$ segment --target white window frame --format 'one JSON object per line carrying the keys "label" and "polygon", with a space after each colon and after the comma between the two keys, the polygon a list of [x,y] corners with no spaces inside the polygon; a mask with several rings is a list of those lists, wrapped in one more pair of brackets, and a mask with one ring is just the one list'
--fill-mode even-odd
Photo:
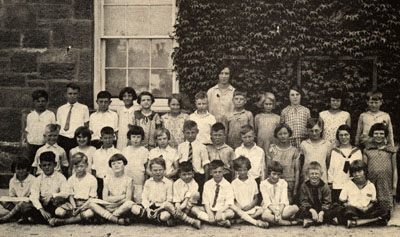
{"label": "white window frame", "polygon": [[[162,35],[136,36],[104,36],[104,0],[95,0],[94,3],[94,69],[93,92],[94,107],[97,109],[96,99],[97,93],[105,89],[106,85],[105,74],[105,64],[106,54],[105,49],[106,39],[166,39],[166,36]],[[158,112],[169,112],[168,100],[164,98],[156,98],[155,102],[152,107],[152,109]],[[176,79],[176,72],[172,69],[172,93],[179,93],[179,83]],[[123,106],[123,102],[116,98],[112,98],[112,102],[109,109],[116,110],[120,107]],[[172,26],[175,24],[177,11],[176,2],[175,0],[172,0],[175,7],[173,7],[171,19],[172,19]],[[173,41],[172,49],[178,46],[177,42],[174,39]],[[173,29],[172,27],[169,33],[169,38],[172,39]],[[140,108],[135,100],[134,105],[138,110]]]}

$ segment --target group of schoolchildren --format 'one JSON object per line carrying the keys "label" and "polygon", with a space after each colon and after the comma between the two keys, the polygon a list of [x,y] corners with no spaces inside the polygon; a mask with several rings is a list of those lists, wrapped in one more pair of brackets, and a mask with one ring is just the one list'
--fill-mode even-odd
{"label": "group of schoolchildren", "polygon": [[[272,225],[296,225],[302,223],[304,227],[325,223],[346,225],[350,227],[372,223],[386,224],[393,210],[393,197],[397,188],[396,151],[393,145],[393,132],[389,115],[379,110],[382,103],[382,94],[378,92],[367,93],[368,111],[360,115],[355,139],[357,145],[364,148],[363,152],[357,147],[351,145],[350,114],[340,109],[342,99],[340,93],[333,93],[330,97],[330,109],[320,113],[319,118],[311,118],[309,109],[301,105],[301,90],[294,86],[289,93],[290,105],[283,110],[280,116],[272,112],[276,103],[273,93],[263,93],[258,104],[264,111],[253,118],[252,113],[244,109],[247,99],[246,93],[235,89],[232,100],[235,110],[218,121],[208,111],[207,93],[200,91],[195,96],[196,111],[189,116],[181,111],[182,98],[176,93],[168,100],[170,111],[162,116],[150,109],[155,99],[150,92],[142,92],[137,96],[133,88],[127,87],[122,90],[119,97],[125,104],[117,113],[110,110],[111,94],[106,91],[99,92],[97,98],[98,110],[89,116],[88,107],[77,102],[80,90],[78,86],[72,83],[67,86],[66,95],[68,102],[57,110],[57,116],[46,108],[48,96],[44,90],[35,91],[32,95],[35,109],[27,117],[26,131],[24,135],[30,160],[21,158],[13,162],[12,169],[15,174],[10,181],[9,197],[28,197],[29,201],[3,203],[0,223],[16,220],[22,223],[47,223],[53,226],[74,223],[100,223],[105,220],[122,225],[127,225],[140,221],[173,226],[178,220],[199,229],[202,222],[228,227],[233,223],[246,222],[262,228],[267,228]],[[141,108],[138,112],[132,108],[135,98]]]}

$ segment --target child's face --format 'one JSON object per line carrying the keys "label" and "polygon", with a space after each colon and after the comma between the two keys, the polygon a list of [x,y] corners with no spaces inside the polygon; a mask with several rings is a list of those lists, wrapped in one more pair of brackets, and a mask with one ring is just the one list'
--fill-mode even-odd
{"label": "child's face", "polygon": [[290,140],[289,141],[290,136],[288,131],[287,128],[284,127],[278,131],[277,136],[278,141],[283,144],[287,144]]}
{"label": "child's face", "polygon": [[59,131],[57,131],[51,132],[46,130],[44,137],[46,141],[47,144],[52,145],[56,144],[58,139]]}
{"label": "child's face", "polygon": [[234,107],[237,108],[243,108],[246,103],[247,102],[246,97],[245,97],[241,95],[238,95],[234,96],[232,100],[233,100]]}
{"label": "child's face", "polygon": [[86,174],[86,170],[88,165],[86,162],[81,161],[81,162],[74,164],[74,169],[77,177],[81,177],[85,175]]}
{"label": "child's face", "polygon": [[239,179],[244,180],[246,180],[248,177],[248,169],[246,165],[242,165],[244,166],[239,167],[238,171],[237,169]]}
{"label": "child's face", "polygon": [[131,93],[125,92],[122,97],[122,99],[124,103],[125,106],[129,107],[133,105],[133,95]]}
{"label": "child's face", "polygon": [[218,183],[222,180],[224,172],[224,168],[223,167],[219,167],[211,171],[211,173],[215,182]]}
{"label": "child's face", "polygon": [[197,128],[191,128],[193,129],[188,129],[184,130],[184,139],[188,141],[188,142],[192,142],[196,139],[198,132],[199,132]]}
{"label": "child's face", "polygon": [[33,101],[34,109],[38,112],[40,113],[46,110],[47,105],[48,101],[43,97],[42,97],[38,98],[39,99]]}
{"label": "child's face", "polygon": [[104,112],[108,110],[109,108],[110,103],[111,105],[111,100],[108,98],[100,98],[96,100],[96,101],[98,105],[99,111]]}
{"label": "child's face", "polygon": [[114,173],[119,173],[124,171],[124,162],[122,160],[119,160],[111,162],[111,167]]}
{"label": "child's face", "polygon": [[365,170],[357,170],[359,171],[354,171],[353,174],[353,178],[356,183],[361,183],[365,182],[366,178],[364,171]]}
{"label": "child's face", "polygon": [[29,170],[26,168],[22,168],[16,167],[15,170],[16,176],[18,180],[24,180],[28,175],[29,174]]}
{"label": "child's face", "polygon": [[205,97],[205,99],[197,99],[195,103],[197,111],[201,113],[204,112],[206,112],[208,108],[208,101]]}
{"label": "child's face", "polygon": [[220,72],[218,77],[219,79],[219,83],[223,84],[227,84],[229,83],[230,75],[230,69],[227,67],[225,68]]}
{"label": "child's face", "polygon": [[309,130],[309,136],[311,140],[317,140],[321,138],[321,134],[322,130],[318,125],[317,123],[315,126],[310,129]]}
{"label": "child's face", "polygon": [[308,172],[308,176],[311,184],[314,185],[318,185],[321,179],[322,175],[322,171],[318,169],[310,169]]}
{"label": "child's face", "polygon": [[68,103],[73,104],[77,102],[79,95],[79,90],[77,89],[67,88],[66,94],[66,98],[68,102]]}
{"label": "child's face", "polygon": [[370,98],[367,102],[368,107],[370,111],[374,112],[378,112],[382,104],[382,100],[378,99],[374,99]]}
{"label": "child's face", "polygon": [[169,140],[167,134],[164,133],[158,136],[157,137],[157,143],[160,148],[166,148],[168,146],[168,142]]}
{"label": "child's face", "polygon": [[339,134],[338,135],[340,144],[343,145],[348,145],[350,142],[351,137],[350,136],[349,132],[345,130],[339,130]]}
{"label": "child's face", "polygon": [[341,105],[341,99],[333,98],[332,99],[331,97],[330,102],[331,109],[335,110],[339,110]]}
{"label": "child's face", "polygon": [[193,171],[189,171],[187,172],[181,171],[179,175],[182,180],[186,183],[188,183],[192,181],[194,175]]}
{"label": "child's face", "polygon": [[103,143],[103,148],[111,148],[113,145],[114,135],[112,134],[102,134],[100,138],[100,139]]}
{"label": "child's face", "polygon": [[84,134],[80,134],[76,137],[78,146],[84,146],[88,145],[89,138],[84,136],[82,135]]}
{"label": "child's face", "polygon": [[143,109],[150,109],[152,104],[152,101],[151,96],[147,95],[143,95],[142,97],[141,95],[141,100],[140,104]]}
{"label": "child's face", "polygon": [[291,105],[299,105],[301,100],[301,94],[298,92],[294,90],[290,90],[289,94],[289,98]]}
{"label": "child's face", "polygon": [[165,170],[163,166],[158,164],[152,164],[151,166],[151,170],[153,177],[156,181],[160,181],[164,176]]}
{"label": "child's face", "polygon": [[56,162],[43,161],[42,163],[41,161],[39,165],[42,170],[44,174],[48,176],[53,174],[54,173],[54,169],[56,165]]}
{"label": "child's face", "polygon": [[225,140],[225,132],[224,130],[220,130],[218,131],[211,131],[211,139],[213,143],[215,146],[219,146],[223,144],[224,144]]}
{"label": "child's face", "polygon": [[172,99],[169,105],[171,113],[175,114],[179,114],[180,112],[180,102],[179,104],[178,100],[174,99]]}
{"label": "child's face", "polygon": [[270,173],[270,181],[274,184],[278,182],[282,174],[280,172],[272,171]]}
{"label": "child's face", "polygon": [[264,110],[266,113],[270,113],[273,109],[274,105],[274,102],[268,98],[266,98],[263,104]]}
{"label": "child's face", "polygon": [[385,131],[383,130],[375,130],[373,133],[373,139],[375,143],[381,144],[385,142]]}
{"label": "child's face", "polygon": [[131,144],[132,145],[136,147],[141,145],[142,137],[141,135],[137,135],[133,134],[130,138]]}
{"label": "child's face", "polygon": [[242,134],[241,136],[243,143],[245,147],[252,147],[254,144],[255,135],[253,131],[250,131],[245,134]]}

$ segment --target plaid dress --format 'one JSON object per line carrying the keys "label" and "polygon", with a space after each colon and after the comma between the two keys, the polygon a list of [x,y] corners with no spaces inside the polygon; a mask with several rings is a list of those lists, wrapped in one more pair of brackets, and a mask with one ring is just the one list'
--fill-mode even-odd
{"label": "plaid dress", "polygon": [[307,138],[307,127],[306,129],[307,120],[311,117],[310,114],[310,110],[304,106],[300,105],[294,106],[290,105],[288,106],[282,110],[281,115],[281,123],[285,123],[292,129],[293,133],[292,137],[291,138],[291,145],[296,146],[294,147],[299,148],[301,142]]}

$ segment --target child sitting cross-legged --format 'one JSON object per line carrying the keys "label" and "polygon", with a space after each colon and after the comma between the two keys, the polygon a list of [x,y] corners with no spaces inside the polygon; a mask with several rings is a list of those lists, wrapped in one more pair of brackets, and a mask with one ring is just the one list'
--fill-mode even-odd
{"label": "child sitting cross-legged", "polygon": [[[88,158],[83,152],[79,152],[74,154],[71,158],[71,163],[73,164],[74,174],[68,179],[67,184],[69,195],[69,202],[62,205],[55,210],[55,213],[58,218],[53,218],[48,221],[51,226],[66,224],[78,223],[84,220],[88,220],[89,218],[93,217],[94,214],[92,210],[88,209],[88,200],[91,198],[97,198],[97,182],[96,178],[87,171],[88,163]],[[66,219],[58,219],[60,218],[64,218]]]}
{"label": "child sitting cross-legged", "polygon": [[248,176],[248,172],[251,168],[251,164],[249,159],[243,156],[241,156],[234,160],[233,166],[238,175],[238,177],[231,183],[233,190],[235,198],[235,204],[231,207],[241,219],[247,222],[256,226],[264,228],[268,228],[269,224],[260,220],[255,219],[259,217],[263,214],[263,209],[259,206],[256,205],[259,203],[258,193],[259,194],[258,186],[255,180]]}
{"label": "child sitting cross-legged", "polygon": [[289,205],[288,194],[288,186],[285,180],[280,178],[283,172],[283,168],[281,164],[276,161],[272,161],[268,168],[269,174],[269,178],[261,182],[260,186],[260,190],[263,198],[264,204],[264,212],[262,215],[262,219],[269,222],[270,224],[279,225],[293,225],[297,224],[294,218],[299,209],[296,205]]}

